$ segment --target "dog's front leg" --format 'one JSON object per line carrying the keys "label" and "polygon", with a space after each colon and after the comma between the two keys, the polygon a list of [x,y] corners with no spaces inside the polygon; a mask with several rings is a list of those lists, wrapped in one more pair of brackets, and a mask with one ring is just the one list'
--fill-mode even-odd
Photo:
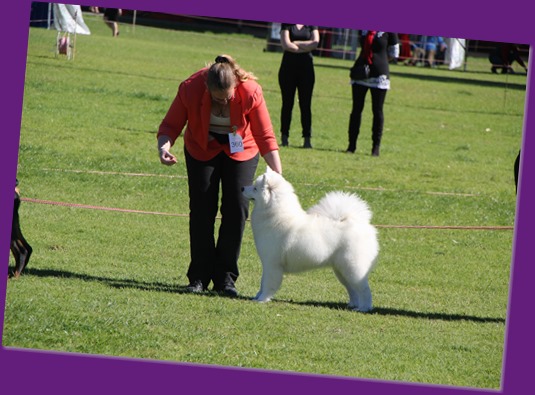
{"label": "dog's front leg", "polygon": [[19,209],[21,201],[17,187],[15,190],[15,195],[13,212],[11,236],[11,242],[10,249],[15,259],[16,266],[15,271],[15,277],[19,277],[22,272],[27,265],[32,253],[32,248],[22,234],[19,217]]}
{"label": "dog's front leg", "polygon": [[271,264],[269,265],[263,265],[263,270],[260,289],[256,296],[253,300],[260,302],[268,302],[273,297],[280,287],[282,282],[283,276],[283,271],[281,265],[275,265]]}

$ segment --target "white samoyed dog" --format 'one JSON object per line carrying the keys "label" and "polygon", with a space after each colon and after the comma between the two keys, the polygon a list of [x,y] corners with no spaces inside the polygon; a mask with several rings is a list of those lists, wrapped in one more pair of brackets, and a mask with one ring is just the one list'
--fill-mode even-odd
{"label": "white samoyed dog", "polygon": [[372,310],[372,296],[368,281],[368,277],[377,260],[379,248],[376,228],[370,223],[372,215],[367,203],[354,194],[342,192],[330,192],[316,205],[304,211],[292,186],[283,176],[273,171],[268,166],[267,172],[257,178],[253,185],[242,188],[243,195],[253,201],[254,205],[251,216],[251,224],[257,251],[261,261],[263,270],[260,289],[254,300],[261,302],[268,302],[280,288],[284,273],[295,273],[326,266],[330,266],[349,294],[349,308],[364,312]]}

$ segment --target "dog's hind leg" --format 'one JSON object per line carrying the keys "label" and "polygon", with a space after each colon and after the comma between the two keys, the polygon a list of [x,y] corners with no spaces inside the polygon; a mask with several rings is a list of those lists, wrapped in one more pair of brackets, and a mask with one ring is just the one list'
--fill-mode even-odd
{"label": "dog's hind leg", "polygon": [[372,310],[372,300],[371,289],[370,289],[367,276],[363,278],[359,278],[356,273],[348,271],[341,272],[340,270],[335,268],[334,271],[337,277],[347,290],[349,297],[349,308],[356,311],[367,312]]}
{"label": "dog's hind leg", "polygon": [[16,266],[15,269],[15,277],[19,277],[22,272],[28,263],[33,249],[23,236],[20,226],[19,213],[18,213],[20,205],[20,196],[17,190],[15,190],[15,197],[12,222],[11,241],[10,249],[15,259]]}
{"label": "dog's hind leg", "polygon": [[340,282],[346,289],[349,295],[350,301],[350,306],[353,304],[358,304],[358,293],[352,291],[353,289],[350,285],[345,276],[340,273],[340,271],[335,268],[334,267],[334,272],[337,278]]}
{"label": "dog's hind leg", "polygon": [[13,240],[11,246],[11,250],[15,258],[16,267],[15,270],[15,277],[19,277],[24,269],[27,265],[32,252],[32,248],[21,235],[21,239]]}
{"label": "dog's hind leg", "polygon": [[350,308],[362,312],[368,312],[372,310],[372,295],[371,290],[369,286],[368,278],[366,277],[360,281],[357,285],[357,289],[358,297],[356,305],[350,304]]}
{"label": "dog's hind leg", "polygon": [[256,296],[253,300],[260,302],[268,302],[273,297],[280,287],[282,283],[283,277],[283,272],[282,268],[277,265],[271,265],[267,271],[264,265],[262,276],[260,289]]}

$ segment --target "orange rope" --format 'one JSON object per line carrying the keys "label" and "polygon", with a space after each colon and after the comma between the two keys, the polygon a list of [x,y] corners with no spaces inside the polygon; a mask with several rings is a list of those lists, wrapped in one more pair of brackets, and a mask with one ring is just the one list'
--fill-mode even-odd
{"label": "orange rope", "polygon": [[[158,215],[180,217],[189,217],[188,214],[158,212],[107,207],[101,206],[78,204],[74,203],[59,202],[30,198],[21,198],[22,201],[33,203],[68,207],[119,212],[154,215]],[[507,230],[509,231],[515,229],[511,226],[443,226],[421,225],[375,225],[376,227],[381,228],[408,229],[420,229],[463,230]]]}

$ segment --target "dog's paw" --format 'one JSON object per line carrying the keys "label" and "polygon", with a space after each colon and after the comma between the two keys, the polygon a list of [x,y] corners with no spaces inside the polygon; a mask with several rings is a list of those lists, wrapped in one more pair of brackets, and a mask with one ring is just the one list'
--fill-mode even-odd
{"label": "dog's paw", "polygon": [[347,307],[352,310],[357,312],[366,313],[370,312],[374,309],[373,308],[372,306],[360,306],[362,307],[350,305]]}
{"label": "dog's paw", "polygon": [[270,301],[271,299],[272,298],[261,295],[256,295],[252,300],[256,302],[262,303],[266,303]]}

